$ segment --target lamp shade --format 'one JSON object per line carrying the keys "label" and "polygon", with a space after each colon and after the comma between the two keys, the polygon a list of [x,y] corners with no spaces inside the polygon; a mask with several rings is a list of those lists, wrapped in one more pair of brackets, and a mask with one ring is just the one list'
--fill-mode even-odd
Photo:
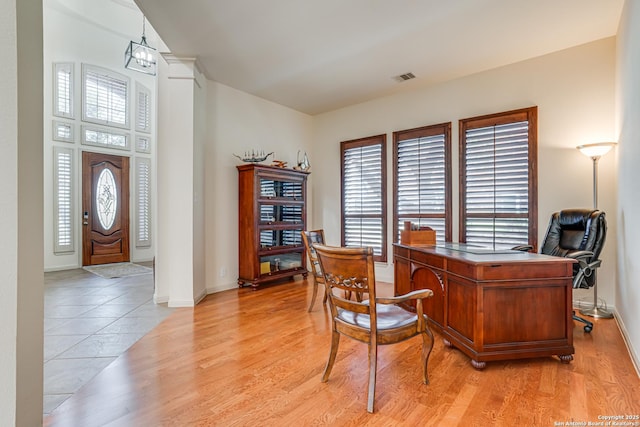
{"label": "lamp shade", "polygon": [[151,75],[156,75],[156,57],[155,59],[156,50],[147,45],[145,37],[143,35],[141,42],[138,43],[131,41],[125,53],[125,68],[130,69]]}
{"label": "lamp shade", "polygon": [[610,151],[616,144],[615,142],[603,142],[601,143],[597,143],[581,145],[576,147],[583,154],[587,156],[592,158],[596,157],[598,158],[604,155]]}

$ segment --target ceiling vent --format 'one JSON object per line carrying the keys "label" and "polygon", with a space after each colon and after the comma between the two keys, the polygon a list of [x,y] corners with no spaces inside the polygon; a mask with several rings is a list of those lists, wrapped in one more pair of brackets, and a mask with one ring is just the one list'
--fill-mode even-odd
{"label": "ceiling vent", "polygon": [[394,79],[395,80],[398,82],[402,82],[413,79],[416,77],[413,73],[409,72],[398,76],[395,76]]}

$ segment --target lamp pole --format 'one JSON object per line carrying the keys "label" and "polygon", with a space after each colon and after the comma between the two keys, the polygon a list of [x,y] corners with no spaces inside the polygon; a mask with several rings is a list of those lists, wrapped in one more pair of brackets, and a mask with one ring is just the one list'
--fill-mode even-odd
{"label": "lamp pole", "polygon": [[[596,211],[598,204],[598,162],[601,156],[606,154],[616,144],[612,142],[601,143],[582,145],[577,147],[583,154],[591,157],[593,165],[593,207]],[[580,313],[586,316],[597,318],[612,318],[613,314],[609,311],[598,306],[598,303],[596,269],[594,269],[592,273],[594,276],[594,294],[593,307],[580,310]]]}

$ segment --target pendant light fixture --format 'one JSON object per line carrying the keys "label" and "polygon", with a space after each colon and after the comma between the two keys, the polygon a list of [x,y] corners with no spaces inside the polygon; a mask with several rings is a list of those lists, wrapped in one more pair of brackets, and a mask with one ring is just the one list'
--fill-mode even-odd
{"label": "pendant light fixture", "polygon": [[151,75],[156,75],[156,50],[147,44],[145,33],[145,18],[143,14],[143,26],[142,37],[139,44],[131,40],[125,54],[125,68]]}

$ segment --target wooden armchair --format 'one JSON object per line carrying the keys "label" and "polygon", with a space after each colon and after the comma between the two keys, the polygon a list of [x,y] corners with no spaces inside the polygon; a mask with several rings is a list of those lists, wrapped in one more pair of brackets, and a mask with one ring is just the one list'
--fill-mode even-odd
{"label": "wooden armchair", "polygon": [[[427,317],[423,312],[422,299],[432,297],[433,293],[430,289],[417,290],[401,296],[385,298],[376,298],[373,253],[372,248],[351,248],[331,247],[318,244],[314,245],[325,280],[332,318],[332,338],[329,358],[321,382],[327,382],[335,361],[341,334],[368,344],[369,355],[368,412],[374,412],[375,389],[378,345],[385,345],[400,342],[418,335],[422,336],[422,353],[423,383],[428,385],[428,360],[434,343],[433,336],[427,324]],[[370,299],[366,301],[354,301],[340,297],[336,289],[357,294],[368,293]],[[416,300],[416,313],[409,312],[396,304],[410,300]]]}
{"label": "wooden armchair", "polygon": [[308,258],[312,268],[313,284],[313,292],[311,301],[307,312],[311,312],[316,299],[318,288],[318,284],[322,284],[324,297],[322,303],[326,303],[327,299],[327,295],[324,288],[325,281],[318,260],[314,246],[314,244],[325,244],[324,235],[324,231],[320,228],[319,230],[303,231],[301,233]]}

